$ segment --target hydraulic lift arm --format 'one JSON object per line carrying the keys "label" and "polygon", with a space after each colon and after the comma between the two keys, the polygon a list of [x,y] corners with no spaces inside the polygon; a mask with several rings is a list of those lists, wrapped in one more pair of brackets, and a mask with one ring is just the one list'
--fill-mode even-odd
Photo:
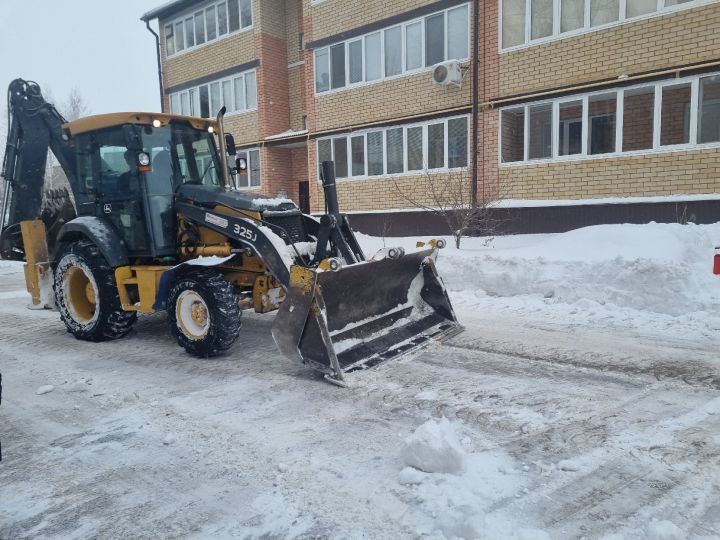
{"label": "hydraulic lift arm", "polygon": [[72,190],[76,192],[77,177],[73,150],[63,136],[61,127],[66,121],[53,105],[45,101],[37,83],[17,79],[11,82],[8,91],[8,103],[9,125],[5,153],[0,174],[5,180],[2,202],[0,206],[0,258],[13,259],[23,258],[22,238],[20,232],[20,222],[43,218],[47,229],[51,229],[63,206],[62,202],[54,201],[50,208],[43,208],[47,155],[48,150],[52,151],[69,180]]}

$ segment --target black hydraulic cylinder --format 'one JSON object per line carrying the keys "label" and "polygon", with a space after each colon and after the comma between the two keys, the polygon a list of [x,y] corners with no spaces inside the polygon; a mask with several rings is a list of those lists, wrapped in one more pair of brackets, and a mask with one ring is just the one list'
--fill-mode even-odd
{"label": "black hydraulic cylinder", "polygon": [[322,180],[325,197],[327,213],[330,214],[339,214],[339,206],[337,194],[334,161],[323,161],[321,165],[322,176]]}

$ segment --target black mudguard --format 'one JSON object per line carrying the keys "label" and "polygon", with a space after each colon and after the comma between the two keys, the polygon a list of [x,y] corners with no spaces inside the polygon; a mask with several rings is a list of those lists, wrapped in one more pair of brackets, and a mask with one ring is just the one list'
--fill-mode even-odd
{"label": "black mudguard", "polygon": [[123,240],[112,226],[100,218],[93,216],[80,216],[62,226],[57,237],[58,244],[82,238],[86,238],[95,244],[111,267],[115,268],[129,264],[127,249]]}

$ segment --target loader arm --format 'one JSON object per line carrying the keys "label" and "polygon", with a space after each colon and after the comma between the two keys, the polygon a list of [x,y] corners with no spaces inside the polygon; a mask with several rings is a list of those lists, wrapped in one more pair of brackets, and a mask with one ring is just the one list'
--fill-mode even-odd
{"label": "loader arm", "polygon": [[54,221],[65,206],[62,201],[52,201],[51,208],[43,213],[43,200],[48,150],[52,151],[66,175],[74,193],[76,189],[76,168],[73,149],[63,136],[61,127],[66,121],[53,105],[44,99],[37,83],[16,79],[10,83],[8,90],[9,129],[1,173],[5,183],[0,213],[0,258],[17,258],[17,254],[22,252],[22,241],[19,231],[19,222],[43,218],[48,231],[54,229]]}
{"label": "loader arm", "polygon": [[290,283],[290,267],[293,261],[287,254],[287,249],[283,249],[284,244],[283,240],[268,228],[257,225],[251,219],[231,216],[209,209],[183,202],[176,202],[175,207],[178,213],[194,224],[203,226],[222,234],[248,247],[263,260],[269,271],[286,289]]}

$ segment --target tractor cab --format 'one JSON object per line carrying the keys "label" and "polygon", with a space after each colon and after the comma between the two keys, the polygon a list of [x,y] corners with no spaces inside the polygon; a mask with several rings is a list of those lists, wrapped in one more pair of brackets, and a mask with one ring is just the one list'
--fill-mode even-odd
{"label": "tractor cab", "polygon": [[77,175],[73,189],[78,216],[96,216],[110,223],[124,241],[129,257],[161,257],[176,254],[176,220],[173,205],[173,197],[185,184],[214,191],[222,187],[222,175],[214,136],[215,122],[200,119],[157,114],[137,113],[120,113],[86,118],[63,126],[65,134],[74,144],[77,160]]}

